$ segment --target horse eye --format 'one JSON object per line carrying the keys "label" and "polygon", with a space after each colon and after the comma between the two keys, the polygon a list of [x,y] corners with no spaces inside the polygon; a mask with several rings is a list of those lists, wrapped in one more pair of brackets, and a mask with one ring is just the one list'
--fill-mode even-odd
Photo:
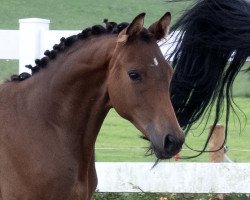
{"label": "horse eye", "polygon": [[141,76],[139,72],[135,70],[132,70],[128,72],[128,74],[131,80],[136,81],[137,81],[141,80]]}

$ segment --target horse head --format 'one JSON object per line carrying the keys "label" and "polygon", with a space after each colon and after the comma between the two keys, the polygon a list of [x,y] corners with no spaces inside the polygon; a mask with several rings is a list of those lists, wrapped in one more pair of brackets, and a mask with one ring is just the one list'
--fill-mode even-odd
{"label": "horse head", "polygon": [[172,17],[168,11],[160,20],[154,23],[147,29],[143,27],[145,14],[143,13],[137,16],[128,27],[125,28],[117,37],[117,43],[109,64],[108,83],[108,92],[110,104],[118,113],[119,115],[133,123],[144,135],[146,139],[150,140],[152,149],[157,157],[160,159],[170,158],[179,152],[184,141],[184,135],[179,125],[172,106],[170,99],[169,87],[173,71],[172,67],[166,62],[157,42],[165,37]]}

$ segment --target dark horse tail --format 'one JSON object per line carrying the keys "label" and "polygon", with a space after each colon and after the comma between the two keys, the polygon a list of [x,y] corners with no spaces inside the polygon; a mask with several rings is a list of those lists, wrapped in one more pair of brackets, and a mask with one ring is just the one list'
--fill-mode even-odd
{"label": "dark horse tail", "polygon": [[[250,4],[244,0],[199,0],[195,5],[182,16],[172,28],[170,32],[180,31],[178,34],[177,45],[173,53],[173,66],[175,71],[171,85],[172,102],[176,112],[177,117],[181,126],[187,133],[191,126],[206,113],[211,113],[211,107],[215,105],[215,117],[212,130],[220,118],[223,110],[225,111],[226,121],[226,134],[228,125],[229,113],[233,103],[232,98],[232,85],[236,76],[241,69],[250,53]],[[201,153],[205,151],[211,134],[208,139]],[[221,149],[224,145],[222,143]]]}

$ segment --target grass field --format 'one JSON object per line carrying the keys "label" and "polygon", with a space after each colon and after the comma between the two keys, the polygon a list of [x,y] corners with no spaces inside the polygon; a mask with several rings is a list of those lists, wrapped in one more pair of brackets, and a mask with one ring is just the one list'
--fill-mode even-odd
{"label": "grass field", "polygon": [[[98,138],[96,146],[97,150],[97,160],[100,161],[153,161],[155,160],[154,156],[145,157],[146,147],[148,146],[147,142],[139,138],[140,133],[129,123],[118,116],[116,112],[113,109],[109,114],[105,121]],[[241,113],[237,113],[241,119],[241,123],[242,129],[240,132],[240,125],[232,115],[230,122],[230,126],[228,142],[227,144],[229,149],[228,156],[233,160],[239,162],[246,162],[250,161],[250,150],[249,141],[250,135],[248,130],[250,130],[250,124],[249,120],[244,122],[244,115]],[[187,138],[187,144],[196,149],[201,149],[207,136],[208,130],[208,126],[202,135],[198,136],[202,131],[204,123],[200,127],[190,132]],[[245,105],[250,104],[250,98],[239,98],[238,96],[235,100],[239,106],[244,112],[246,116],[250,116],[250,106],[246,107]],[[205,154],[195,159],[185,160],[186,161],[208,161],[208,154]],[[181,153],[183,155],[193,155],[193,152],[184,147]],[[169,160],[165,162],[172,162]]]}
{"label": "grass field", "polygon": [[76,0],[72,1],[48,0],[39,1],[27,0],[2,0],[0,10],[0,29],[18,29],[18,19],[23,18],[29,18],[33,17],[51,19],[51,29],[61,29],[59,30],[67,29],[78,30],[84,27],[96,24],[97,23],[102,23],[103,18],[107,18],[113,21],[118,21],[120,22],[132,20],[134,16],[142,12],[146,12],[147,16],[145,22],[148,25],[162,16],[165,12],[170,11],[173,16],[174,21],[183,9],[184,9],[192,3],[192,1],[182,1],[167,4],[164,0],[154,0],[153,2],[150,0],[128,0],[124,1],[118,0],[94,0],[96,1],[88,0]]}

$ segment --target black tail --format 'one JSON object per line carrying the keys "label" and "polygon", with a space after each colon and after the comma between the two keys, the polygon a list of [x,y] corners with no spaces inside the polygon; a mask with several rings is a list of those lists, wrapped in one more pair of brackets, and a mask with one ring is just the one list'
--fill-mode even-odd
{"label": "black tail", "polygon": [[[171,85],[172,101],[180,124],[187,132],[190,128],[204,113],[209,112],[212,105],[215,105],[216,111],[214,122],[214,126],[218,121],[222,114],[224,100],[225,98],[226,124],[226,131],[227,131],[230,109],[232,105],[232,85],[236,76],[242,67],[250,53],[250,4],[243,0],[199,0],[195,5],[182,16],[172,28],[170,32],[179,31],[179,39],[177,39],[177,46],[173,54],[174,57],[173,64],[175,71]],[[229,59],[233,55],[232,59],[229,63]],[[203,150],[205,150],[207,143],[206,144]]]}

